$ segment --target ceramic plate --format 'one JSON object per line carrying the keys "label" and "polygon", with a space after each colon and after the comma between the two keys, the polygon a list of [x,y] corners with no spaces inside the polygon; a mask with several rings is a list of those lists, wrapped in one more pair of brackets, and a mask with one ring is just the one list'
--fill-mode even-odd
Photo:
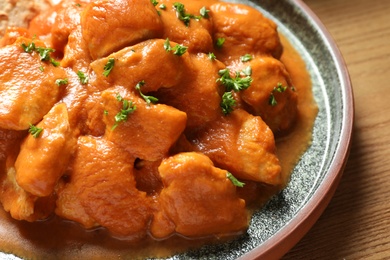
{"label": "ceramic plate", "polygon": [[[315,98],[319,108],[319,112],[315,122],[312,144],[302,157],[292,174],[290,183],[281,193],[274,197],[260,210],[254,214],[247,234],[231,242],[215,246],[207,246],[197,250],[174,256],[170,259],[222,259],[227,260],[241,258],[246,259],[261,258],[266,259],[279,258],[295,245],[316,221],[328,203],[334,192],[341,176],[348,155],[353,119],[353,102],[351,86],[345,65],[338,50],[330,36],[316,17],[302,2],[291,0],[258,0],[248,1],[244,0],[236,2],[252,5],[278,24],[280,33],[284,35],[295,47],[304,59],[312,80]],[[12,255],[0,254],[1,259],[16,259]]]}

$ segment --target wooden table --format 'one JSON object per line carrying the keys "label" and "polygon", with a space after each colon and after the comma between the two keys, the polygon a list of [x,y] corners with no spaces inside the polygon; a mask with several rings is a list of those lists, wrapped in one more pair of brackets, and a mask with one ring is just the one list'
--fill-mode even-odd
{"label": "wooden table", "polygon": [[302,240],[283,258],[285,259],[379,259],[390,258],[390,0],[306,0],[305,2],[317,15],[325,25],[335,40],[343,55],[348,67],[353,86],[355,101],[355,122],[351,153],[340,184],[332,200],[318,221]]}

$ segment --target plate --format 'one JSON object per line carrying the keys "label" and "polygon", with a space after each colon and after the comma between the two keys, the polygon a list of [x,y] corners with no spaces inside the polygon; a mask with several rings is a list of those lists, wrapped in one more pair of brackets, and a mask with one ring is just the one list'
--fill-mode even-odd
{"label": "plate", "polygon": [[[252,259],[256,258],[267,259],[278,259],[294,246],[312,226],[319,217],[331,199],[341,177],[349,152],[354,114],[352,89],[347,70],[341,55],[333,40],[321,22],[305,4],[298,0],[242,0],[229,2],[243,3],[259,9],[263,14],[277,23],[279,32],[290,41],[304,59],[313,84],[313,91],[319,110],[314,127],[312,144],[303,155],[292,173],[290,182],[284,190],[274,197],[260,210],[253,215],[247,234],[231,242],[213,246],[206,246],[196,250],[174,256],[169,259]],[[0,259],[19,259],[11,255],[0,253]]]}

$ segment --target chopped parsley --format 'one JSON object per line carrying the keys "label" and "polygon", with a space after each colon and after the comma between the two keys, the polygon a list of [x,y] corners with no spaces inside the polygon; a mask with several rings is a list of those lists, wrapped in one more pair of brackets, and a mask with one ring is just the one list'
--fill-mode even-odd
{"label": "chopped parsley", "polygon": [[207,14],[211,11],[209,10],[207,10],[205,6],[201,8],[200,11],[200,15],[204,18],[209,18],[209,14]]}
{"label": "chopped parsley", "polygon": [[165,10],[166,9],[166,5],[164,4],[160,4],[159,8],[162,10]]}
{"label": "chopped parsley", "polygon": [[220,105],[222,109],[223,114],[226,115],[230,114],[233,111],[236,104],[236,100],[234,99],[233,94],[230,90],[229,92],[225,92],[222,97],[222,101]]}
{"label": "chopped parsley", "polygon": [[216,43],[216,47],[221,48],[222,48],[225,42],[225,38],[217,38]]}
{"label": "chopped parsley", "polygon": [[245,183],[241,182],[237,179],[229,172],[227,172],[226,177],[231,181],[234,186],[240,187],[244,187]]}
{"label": "chopped parsley", "polygon": [[247,89],[251,84],[253,80],[246,72],[243,73],[247,76],[243,77],[241,76],[241,72],[237,71],[235,75],[236,76],[232,78],[230,74],[230,70],[228,69],[224,69],[219,71],[219,74],[221,77],[217,79],[217,82],[221,82],[226,88],[227,92],[233,90],[237,92],[243,90]]}
{"label": "chopped parsley", "polygon": [[198,16],[186,13],[184,4],[183,4],[179,2],[175,2],[174,4],[173,2],[173,6],[176,11],[176,16],[177,14],[178,19],[184,23],[186,27],[188,27],[190,23],[190,20],[193,19],[200,20],[202,17],[202,15]]}
{"label": "chopped parsley", "polygon": [[22,43],[21,46],[25,52],[30,53],[34,52],[33,51],[37,52],[39,56],[41,61],[50,61],[55,67],[59,66],[60,63],[54,59],[49,55],[54,52],[55,52],[55,50],[51,48],[40,47],[36,47],[35,43],[32,40],[32,42],[28,44]]}
{"label": "chopped parsley", "polygon": [[128,115],[132,113],[136,110],[136,106],[134,105],[132,101],[125,100],[118,92],[116,98],[119,102],[122,102],[123,104],[121,111],[116,114],[115,117],[115,123],[112,128],[111,130],[113,130],[122,122],[127,121],[128,117]]}
{"label": "chopped parsley", "polygon": [[247,62],[253,59],[252,55],[248,54],[246,54],[242,56],[241,55],[240,60],[243,62]]}
{"label": "chopped parsley", "polygon": [[81,83],[82,84],[84,85],[88,83],[89,79],[88,76],[85,75],[85,73],[79,70],[77,73],[78,76]]}
{"label": "chopped parsley", "polygon": [[109,58],[107,62],[104,67],[103,75],[106,77],[108,77],[108,76],[111,72],[115,64],[115,59],[113,58]]}
{"label": "chopped parsley", "polygon": [[277,101],[274,94],[275,92],[280,93],[282,93],[286,91],[287,90],[287,86],[283,86],[282,83],[278,82],[276,88],[275,86],[271,93],[268,101],[269,105],[274,106],[278,105],[277,104]]}
{"label": "chopped parsley", "polygon": [[159,5],[158,4],[158,1],[156,0],[151,0],[151,3],[155,6]]}
{"label": "chopped parsley", "polygon": [[181,44],[177,44],[176,46],[172,47],[171,47],[170,43],[169,38],[167,38],[164,43],[164,49],[168,52],[172,51],[174,55],[181,56],[187,51],[188,47],[185,46]]}
{"label": "chopped parsley", "polygon": [[139,82],[135,87],[139,92],[139,93],[141,96],[146,102],[149,107],[150,103],[154,103],[158,102],[158,98],[151,96],[144,95],[141,91],[141,88],[144,84],[145,86],[145,80],[144,82],[143,80]]}
{"label": "chopped parsley", "polygon": [[64,79],[57,79],[55,82],[55,84],[59,86],[63,85],[67,85],[68,83],[68,79],[66,78]]}
{"label": "chopped parsley", "polygon": [[30,124],[28,131],[34,138],[38,138],[41,133],[43,130],[43,128],[38,128],[40,127],[35,126],[32,124]]}
{"label": "chopped parsley", "polygon": [[36,43],[32,42],[31,43],[27,45],[24,43],[21,44],[21,46],[24,50],[25,52],[30,53],[36,49],[35,44]]}
{"label": "chopped parsley", "polygon": [[210,52],[208,55],[208,58],[211,60],[216,60],[216,57],[214,53]]}
{"label": "chopped parsley", "polygon": [[173,7],[175,8],[178,19],[180,20],[188,27],[190,22],[191,16],[190,14],[186,14],[184,4],[178,2],[174,2],[176,3],[173,3]]}

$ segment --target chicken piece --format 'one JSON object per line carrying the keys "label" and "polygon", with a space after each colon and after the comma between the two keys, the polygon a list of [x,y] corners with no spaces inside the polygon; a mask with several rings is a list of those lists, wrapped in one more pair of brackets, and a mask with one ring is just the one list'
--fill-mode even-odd
{"label": "chicken piece", "polygon": [[225,40],[222,47],[216,49],[216,53],[217,58],[226,64],[230,64],[233,61],[248,53],[255,54],[271,55],[277,58],[279,58],[282,52],[282,46],[277,31],[277,27],[275,23],[265,17],[257,10],[249,6],[241,4],[220,2],[210,6],[214,27],[214,33],[213,37],[216,42],[220,37]]}
{"label": "chicken piece", "polygon": [[15,173],[16,175],[15,167],[11,167],[7,169],[7,174],[0,178],[1,187],[0,194],[0,200],[3,205],[5,211],[9,212],[12,218],[19,220],[25,220],[31,222],[44,219],[48,217],[54,210],[55,202],[55,197],[52,195],[45,197],[40,198],[29,193],[22,189],[17,183]]}
{"label": "chicken piece", "polygon": [[[157,90],[162,87],[167,88],[178,85],[187,75],[191,62],[189,55],[186,53],[181,56],[175,55],[171,52],[166,51],[164,45],[166,40],[159,39],[149,40],[133,46],[125,48],[122,50],[112,54],[108,57],[97,60],[90,64],[96,75],[96,81],[90,83],[99,90],[103,90],[115,85],[123,86],[129,89],[134,89],[137,83],[144,80],[143,92],[146,93]],[[108,63],[110,58],[115,60],[114,66],[108,76],[104,76],[105,67]],[[173,47],[176,44],[171,41]]]}
{"label": "chicken piece", "polygon": [[281,176],[281,167],[275,152],[276,151],[274,137],[273,133],[260,117],[251,115],[242,109],[237,109],[227,116],[221,116],[218,120],[214,121],[189,138],[193,145],[195,150],[203,153],[209,157],[217,167],[224,169],[230,172],[239,179],[248,180],[274,185],[280,185],[282,181]]}
{"label": "chicken piece", "polygon": [[[158,5],[163,4],[167,7],[164,10],[158,9],[161,13],[161,19],[163,23],[163,39],[169,38],[172,41],[187,46],[190,53],[197,53],[199,52],[208,53],[213,51],[213,40],[211,35],[213,31],[212,20],[208,14],[204,17],[201,16],[200,11],[203,7],[207,10],[209,10],[209,6],[213,1],[191,1],[161,0]],[[181,8],[176,4],[182,4]],[[179,18],[188,15],[187,18]],[[183,19],[189,19],[184,22]],[[188,16],[192,15],[192,19]]]}
{"label": "chicken piece", "polygon": [[187,130],[191,131],[205,124],[214,120],[222,114],[220,106],[222,93],[222,90],[217,82],[216,82],[219,76],[217,72],[225,66],[222,63],[210,60],[206,54],[200,53],[201,54],[191,56],[192,65],[186,71],[186,76],[179,85],[171,88],[161,88],[155,94],[162,103],[172,106],[182,111],[186,112],[188,118],[187,125]]}
{"label": "chicken piece", "polygon": [[169,236],[175,232],[186,237],[195,237],[214,236],[238,233],[246,229],[248,225],[248,216],[245,207],[245,202],[237,196],[236,188],[227,177],[227,171],[216,168],[208,157],[202,154],[192,152],[190,153],[181,153],[163,160],[159,168],[164,187],[159,196],[160,210],[155,216],[151,225],[151,234],[157,238],[163,238]]}
{"label": "chicken piece", "polygon": [[25,131],[16,131],[12,130],[0,129],[0,176],[4,173],[6,172],[6,168],[7,168],[5,163],[8,156],[12,156],[16,158],[17,155],[19,151],[19,146],[21,142],[21,140],[25,137],[26,133]]}
{"label": "chicken piece", "polygon": [[67,68],[72,68],[76,72],[81,71],[86,73],[90,70],[89,66],[92,59],[89,54],[88,49],[87,43],[82,38],[81,26],[77,26],[74,30],[70,32],[67,44],[64,49],[63,59],[61,61],[61,66]]}
{"label": "chicken piece", "polygon": [[283,63],[271,57],[256,57],[248,63],[240,64],[233,69],[238,70],[249,65],[252,69],[252,74],[251,76],[253,80],[251,86],[247,89],[240,92],[242,100],[250,106],[255,115],[260,115],[275,134],[283,133],[287,132],[291,128],[295,121],[297,112],[297,93],[292,85],[290,77]]}
{"label": "chicken piece", "polygon": [[134,159],[128,153],[111,142],[101,138],[97,138],[89,136],[83,136],[78,138],[78,149],[72,167],[72,171],[70,176],[70,180],[59,193],[56,212],[60,216],[77,221],[89,227],[95,223],[106,228],[113,234],[117,236],[124,236],[130,239],[136,239],[145,236],[148,225],[152,215],[152,201],[145,193],[136,189],[136,185],[133,174],[133,169]]}
{"label": "chicken piece", "polygon": [[[176,141],[185,128],[187,117],[185,113],[172,107],[161,104],[148,104],[141,98],[137,95],[121,87],[117,87],[106,90],[102,94],[106,114],[103,119],[107,126],[106,129],[105,138],[115,143],[126,150],[136,158],[138,158],[150,161],[155,161],[162,158],[167,155],[170,148]],[[129,109],[134,105],[135,109],[132,113],[128,113],[124,121],[115,121],[116,115],[125,109],[124,102],[129,102]]]}
{"label": "chicken piece", "polygon": [[[87,133],[87,128],[86,124],[88,116],[87,116],[89,111],[86,108],[88,101],[87,101],[90,96],[88,92],[88,83],[82,83],[77,73],[72,70],[68,68],[64,70],[66,70],[68,83],[62,93],[62,97],[61,102],[65,103],[67,108],[68,114],[69,126],[73,129],[75,137],[76,136]],[[89,76],[87,72],[83,75],[87,77]]]}
{"label": "chicken piece", "polygon": [[[13,45],[9,45],[0,49],[0,67],[2,68],[0,72],[0,128],[16,130],[24,130],[29,128],[30,124],[35,124],[40,121],[43,117],[57,101],[59,97],[60,89],[55,83],[57,79],[63,79],[67,76],[63,68],[55,67],[48,61],[41,61],[39,56],[38,51],[27,52],[23,49],[22,44],[28,46],[32,43],[31,39],[20,37]],[[35,47],[46,47],[38,40],[34,40]]]}
{"label": "chicken piece", "polygon": [[57,13],[55,17],[54,22],[51,27],[51,45],[57,52],[63,53],[65,47],[68,42],[69,35],[80,25],[80,14],[91,0],[83,0],[71,1],[67,0],[62,2],[56,9]]}
{"label": "chicken piece", "polygon": [[16,174],[16,178],[18,185],[31,194],[42,197],[50,195],[53,191],[58,181],[68,166],[69,160],[75,149],[77,140],[69,124],[67,109],[65,103],[59,103],[51,109],[49,113],[44,118],[36,127],[43,129],[37,138],[30,134],[22,144],[20,152],[15,163]]}
{"label": "chicken piece", "polygon": [[0,38],[0,47],[4,47],[4,46],[12,44],[20,37],[32,38],[31,37],[31,36],[26,28],[14,27],[9,27],[5,32],[4,36]]}
{"label": "chicken piece", "polygon": [[82,32],[84,40],[88,43],[89,53],[94,60],[106,56],[127,46],[133,45],[142,41],[149,39],[157,38],[161,36],[162,28],[162,24],[159,16],[156,10],[150,0],[113,0],[109,1],[103,0],[97,0],[87,5],[81,17]]}

